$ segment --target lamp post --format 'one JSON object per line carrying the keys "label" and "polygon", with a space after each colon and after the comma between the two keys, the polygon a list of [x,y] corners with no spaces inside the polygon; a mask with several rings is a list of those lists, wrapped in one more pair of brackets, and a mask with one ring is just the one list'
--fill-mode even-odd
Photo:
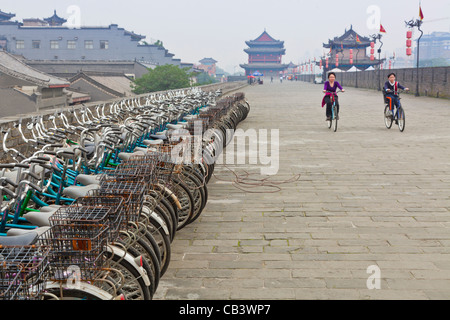
{"label": "lamp post", "polygon": [[[383,42],[381,41],[382,35],[380,34],[373,34],[375,35],[371,35],[372,41],[376,43],[377,39],[381,44],[377,51],[379,56],[379,64],[380,62],[381,64],[381,49],[383,45]],[[381,91],[381,77],[380,79],[381,73],[381,69],[380,64],[378,66],[378,91]]]}
{"label": "lamp post", "polygon": [[405,21],[406,26],[411,27],[409,28],[417,27],[418,29],[421,33],[417,41],[417,57],[416,76],[417,80],[416,81],[416,91],[415,95],[416,97],[420,96],[419,91],[419,71],[420,57],[419,53],[420,45],[420,40],[423,34],[423,32],[420,28],[423,22],[422,20],[416,19],[415,21],[411,20],[407,22]]}

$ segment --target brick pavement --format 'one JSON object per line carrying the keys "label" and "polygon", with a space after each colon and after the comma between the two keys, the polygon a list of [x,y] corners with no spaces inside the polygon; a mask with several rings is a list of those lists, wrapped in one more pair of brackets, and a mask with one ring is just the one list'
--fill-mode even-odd
{"label": "brick pavement", "polygon": [[[340,95],[341,119],[337,134],[326,128],[324,109],[320,107],[322,86],[299,82],[283,82],[243,88],[252,109],[250,115],[239,127],[243,129],[279,129],[279,173],[269,180],[277,183],[301,174],[298,181],[280,185],[282,191],[275,193],[264,193],[272,188],[254,187],[247,194],[230,183],[235,177],[231,170],[240,176],[249,173],[251,178],[262,179],[258,165],[218,165],[209,186],[209,202],[199,220],[179,232],[173,244],[171,265],[161,281],[155,299],[227,300],[238,299],[450,299],[450,156],[450,101],[404,94],[402,100],[406,113],[406,130],[401,134],[395,125],[390,131],[384,127],[382,96],[378,91],[348,88],[346,93]],[[377,265],[380,271],[380,289],[369,290],[367,267]],[[257,159],[257,155],[251,153],[246,160]]]}

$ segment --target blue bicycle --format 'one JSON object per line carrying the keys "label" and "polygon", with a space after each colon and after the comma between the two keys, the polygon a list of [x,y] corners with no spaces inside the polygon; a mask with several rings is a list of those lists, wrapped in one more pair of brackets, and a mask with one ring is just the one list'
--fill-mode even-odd
{"label": "blue bicycle", "polygon": [[341,91],[334,92],[328,91],[326,92],[329,93],[330,93],[331,102],[332,102],[331,112],[331,116],[329,120],[327,120],[327,124],[329,129],[331,129],[332,125],[333,127],[334,132],[336,132],[338,127],[338,120],[339,120],[337,107],[336,102],[336,94],[339,92],[343,92]]}
{"label": "blue bicycle", "polygon": [[[391,128],[394,121],[398,126],[401,133],[405,130],[405,125],[406,121],[405,112],[403,108],[399,102],[399,106],[396,109],[395,114],[393,111],[394,107],[393,105],[392,98],[388,96],[387,97],[387,92],[383,91],[385,104],[384,117],[384,121],[387,128],[387,130]],[[399,95],[398,94],[397,98],[399,101],[401,99]]]}

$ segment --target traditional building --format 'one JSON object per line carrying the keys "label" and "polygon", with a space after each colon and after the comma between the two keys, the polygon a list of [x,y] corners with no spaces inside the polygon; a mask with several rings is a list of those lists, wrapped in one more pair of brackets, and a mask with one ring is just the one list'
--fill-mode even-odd
{"label": "traditional building", "polygon": [[213,78],[216,74],[216,63],[219,62],[215,60],[212,58],[205,58],[199,61],[200,65],[197,66],[197,68],[202,70],[207,73],[208,73],[209,76],[213,76]]}
{"label": "traditional building", "polygon": [[134,95],[132,91],[132,80],[121,73],[115,73],[81,72],[70,79],[70,88],[76,92],[81,92],[89,94],[91,102],[98,101],[106,101],[112,99],[131,96]]}
{"label": "traditional building", "polygon": [[[323,47],[330,50],[328,56],[328,69],[326,69],[326,65],[325,58],[322,58],[322,64],[326,70],[325,71],[336,68],[336,67],[344,71],[348,70],[354,66],[360,70],[364,70],[372,66],[380,65],[381,61],[377,59],[371,60],[367,53],[367,49],[370,48],[371,40],[370,38],[359,35],[351,26],[349,30],[345,30],[345,33],[341,36],[328,41],[328,43],[324,43]],[[350,58],[351,55],[350,50],[352,50],[353,57],[352,62]],[[336,55],[338,58],[338,65],[336,65]],[[320,61],[315,63],[318,65]]]}
{"label": "traditional building", "polygon": [[284,47],[284,41],[276,40],[265,31],[257,38],[250,41],[246,41],[248,48],[243,51],[249,55],[248,64],[243,64],[239,65],[245,70],[247,76],[251,75],[256,72],[262,73],[266,76],[278,76],[286,71],[288,65],[282,63],[282,56],[285,55],[286,51]]}
{"label": "traditional building", "polygon": [[44,19],[48,24],[48,25],[53,27],[56,26],[62,26],[65,22],[66,24],[67,20],[62,18],[57,15],[56,10],[54,10],[54,15],[48,18]]}
{"label": "traditional building", "polygon": [[[420,67],[429,66],[437,66],[440,64],[450,64],[450,32],[432,32],[431,34],[423,35],[420,41]],[[417,61],[417,44],[414,52],[416,57],[415,57],[414,61]]]}
{"label": "traditional building", "polygon": [[0,51],[0,117],[12,116],[40,111],[46,109],[60,109],[70,105],[71,96],[66,89],[70,86],[70,82],[64,79],[49,75],[35,69],[27,65],[22,61],[16,57],[4,51]]}
{"label": "traditional building", "polygon": [[17,15],[11,13],[7,13],[0,10],[0,23],[9,22],[10,22],[10,18],[11,19]]}
{"label": "traditional building", "polygon": [[145,36],[124,29],[115,24],[105,27],[91,27],[69,28],[63,24],[67,21],[60,17],[54,12],[53,16],[45,19],[26,19],[22,22],[10,20],[16,15],[0,11],[0,50],[3,49],[13,54],[23,56],[26,60],[65,61],[138,61],[153,65],[164,65],[168,64],[180,66],[184,65],[180,59],[176,59],[173,54],[161,46],[145,43]]}

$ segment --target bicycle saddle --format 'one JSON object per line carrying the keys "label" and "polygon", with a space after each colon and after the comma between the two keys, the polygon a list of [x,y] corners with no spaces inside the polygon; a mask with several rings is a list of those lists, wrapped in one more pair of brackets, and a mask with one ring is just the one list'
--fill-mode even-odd
{"label": "bicycle saddle", "polygon": [[167,136],[165,134],[163,135],[153,134],[149,136],[151,137],[149,138],[152,138],[154,140],[163,140],[163,141],[167,140]]}
{"label": "bicycle saddle", "polygon": [[198,115],[188,115],[190,116],[185,116],[184,119],[187,120],[193,120],[198,118]]}
{"label": "bicycle saddle", "polygon": [[22,235],[13,236],[1,237],[0,238],[0,245],[3,246],[28,246],[33,244],[37,241],[38,235],[38,233],[34,232],[30,232],[28,229],[28,232]]}
{"label": "bicycle saddle", "polygon": [[78,186],[72,186],[64,189],[63,191],[63,195],[72,199],[78,199],[78,198],[86,196],[86,195],[89,191],[99,189],[100,187],[99,185],[95,184],[96,185]]}
{"label": "bicycle saddle", "polygon": [[159,145],[164,143],[164,140],[160,139],[156,139],[158,140],[144,140],[143,143],[144,144],[148,146],[152,146]]}
{"label": "bicycle saddle", "polygon": [[176,130],[183,129],[184,127],[184,125],[182,124],[169,124],[168,123],[167,128],[171,130]]}
{"label": "bicycle saddle", "polygon": [[82,185],[86,186],[89,185],[100,184],[100,179],[101,175],[89,175],[81,174],[76,177],[76,181]]}
{"label": "bicycle saddle", "polygon": [[49,226],[45,226],[32,230],[19,229],[13,228],[15,229],[11,229],[6,233],[8,234],[8,238],[15,237],[22,237],[30,233],[35,233],[39,237],[47,231],[47,230],[51,228]]}
{"label": "bicycle saddle", "polygon": [[133,153],[123,153],[123,152],[118,154],[118,156],[121,160],[126,161],[133,157],[134,156],[140,156],[145,155],[145,152],[141,151],[137,151]]}
{"label": "bicycle saddle", "polygon": [[39,227],[43,227],[50,226],[50,223],[49,218],[58,211],[61,207],[62,206],[57,206],[53,207],[47,207],[41,208],[41,212],[30,212],[24,215],[23,217],[30,223]]}

